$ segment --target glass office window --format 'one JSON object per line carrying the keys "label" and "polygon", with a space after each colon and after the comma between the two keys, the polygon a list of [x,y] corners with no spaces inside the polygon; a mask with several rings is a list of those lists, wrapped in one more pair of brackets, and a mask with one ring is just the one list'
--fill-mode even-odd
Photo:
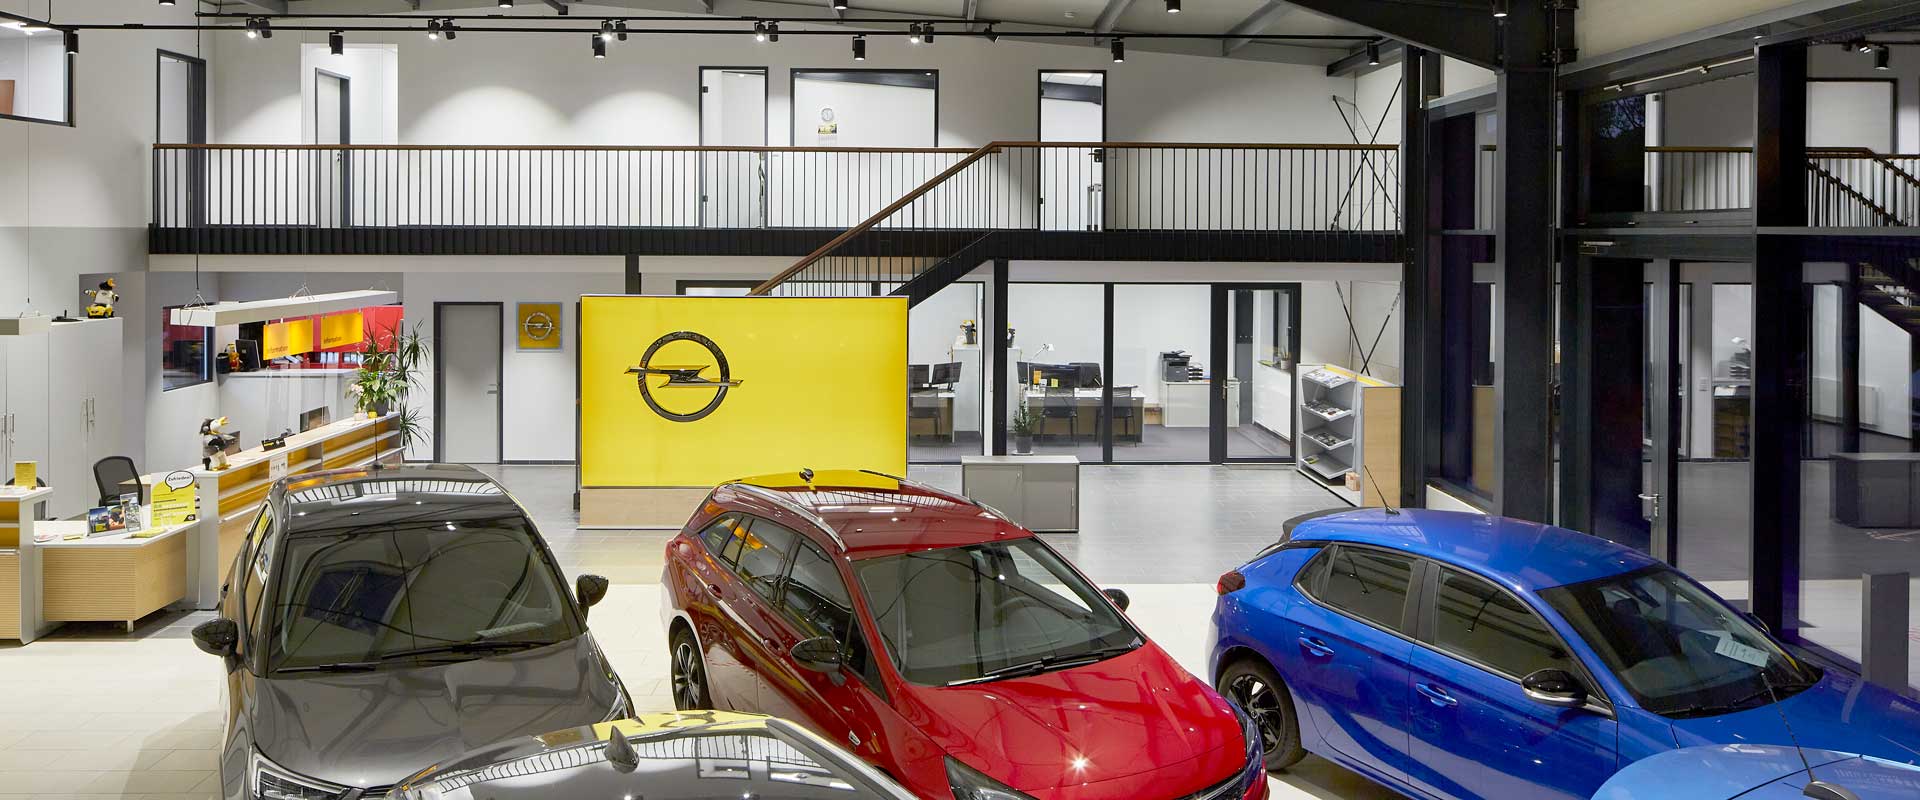
{"label": "glass office window", "polygon": [[1114,461],[1204,462],[1210,459],[1210,379],[1219,365],[1210,364],[1211,286],[1207,284],[1155,284],[1114,286]]}
{"label": "glass office window", "polygon": [[161,316],[162,336],[163,391],[201,384],[210,380],[210,338],[213,328],[170,325],[171,313],[177,306],[163,307]]}
{"label": "glass office window", "polygon": [[1008,382],[1009,452],[1018,452],[1023,430],[1031,437],[1032,452],[1046,454],[1072,454],[1089,463],[1102,460],[1099,426],[1102,403],[1105,313],[1104,287],[1097,284],[1060,284],[1018,283],[1008,287],[1008,320],[1013,333],[1006,360],[1013,370]]}
{"label": "glass office window", "polygon": [[61,32],[29,24],[22,19],[0,13],[0,117],[65,124],[71,123],[70,62]]}
{"label": "glass office window", "polygon": [[[1229,459],[1277,460],[1292,457],[1294,367],[1298,344],[1299,291],[1298,287],[1263,289],[1235,289],[1228,293],[1227,313],[1229,401],[1227,420],[1226,455]],[[1307,447],[1326,447],[1317,442]]]}
{"label": "glass office window", "polygon": [[962,456],[985,453],[984,375],[985,353],[982,323],[982,283],[958,282],[943,289],[909,310],[909,361],[907,382],[909,461],[916,463],[957,463]]}

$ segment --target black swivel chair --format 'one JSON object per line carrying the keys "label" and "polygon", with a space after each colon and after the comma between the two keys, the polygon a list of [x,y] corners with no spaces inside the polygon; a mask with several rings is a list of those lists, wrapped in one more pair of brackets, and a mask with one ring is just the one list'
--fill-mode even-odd
{"label": "black swivel chair", "polygon": [[108,456],[97,461],[93,467],[93,471],[99,495],[98,505],[111,505],[117,503],[121,495],[128,493],[130,487],[144,496],[144,486],[137,469],[131,458],[123,456]]}
{"label": "black swivel chair", "polygon": [[1066,436],[1069,440],[1074,437],[1078,414],[1077,400],[1074,395],[1073,390],[1059,387],[1048,387],[1043,399],[1039,433],[1043,435],[1054,435],[1051,420],[1065,420]]}

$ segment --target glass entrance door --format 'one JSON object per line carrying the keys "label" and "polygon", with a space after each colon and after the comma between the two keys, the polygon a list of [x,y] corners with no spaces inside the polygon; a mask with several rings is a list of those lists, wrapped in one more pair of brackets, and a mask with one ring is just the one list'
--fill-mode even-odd
{"label": "glass entrance door", "polygon": [[1213,461],[1292,461],[1301,447],[1314,447],[1316,443],[1301,442],[1294,429],[1294,370],[1299,350],[1300,288],[1298,284],[1240,285],[1214,286],[1214,326],[1211,373]]}

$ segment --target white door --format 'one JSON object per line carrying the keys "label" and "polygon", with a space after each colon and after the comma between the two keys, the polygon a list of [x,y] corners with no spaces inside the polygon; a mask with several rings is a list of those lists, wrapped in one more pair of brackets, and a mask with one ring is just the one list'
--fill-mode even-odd
{"label": "white door", "polygon": [[[1099,230],[1103,227],[1104,149],[1093,147],[1064,147],[1042,149],[1040,167],[1040,228],[1047,230]],[[1104,72],[1042,72],[1040,88],[1040,133],[1042,142],[1100,142],[1105,140]]]}
{"label": "white door", "polygon": [[[314,74],[314,129],[310,138],[315,145],[351,145],[350,81],[347,77],[317,69]],[[348,151],[342,149],[316,151],[315,202],[315,223],[322,227],[338,227],[347,224],[346,210],[349,206],[349,193],[351,189],[350,163]]]}
{"label": "white door", "polygon": [[437,303],[435,339],[437,384],[436,396],[440,413],[435,440],[438,444],[439,461],[454,463],[496,463],[500,460],[501,424],[501,367],[503,340],[503,306],[498,303]]}
{"label": "white door", "polygon": [[[764,68],[701,69],[701,145],[721,147],[759,147],[767,144],[766,89],[767,74]],[[721,150],[702,153],[701,188],[702,223],[708,227],[731,228],[763,227],[767,199],[766,178],[768,153],[742,150]]]}

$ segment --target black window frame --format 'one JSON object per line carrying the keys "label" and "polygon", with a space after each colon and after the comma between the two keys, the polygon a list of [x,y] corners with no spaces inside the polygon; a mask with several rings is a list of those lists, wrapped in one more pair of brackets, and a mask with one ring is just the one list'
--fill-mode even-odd
{"label": "black window frame", "polygon": [[1435,636],[1438,626],[1438,594],[1442,569],[1478,580],[1494,588],[1533,614],[1568,655],[1572,673],[1582,682],[1589,696],[1589,710],[1602,712],[1612,717],[1614,704],[1578,651],[1570,646],[1565,636],[1551,624],[1542,608],[1513,593],[1496,581],[1481,573],[1461,565],[1424,559],[1427,575],[1419,601],[1420,616],[1415,641],[1434,653],[1509,681],[1518,687],[1525,676],[1515,676],[1440,645]]}
{"label": "black window frame", "polygon": [[[63,85],[65,97],[64,110],[66,119],[58,120],[12,114],[0,114],[0,120],[7,120],[67,127],[77,127],[74,87],[75,77],[74,61],[76,57],[74,53],[63,53],[64,72]],[[16,21],[33,25],[43,25],[41,21],[28,17],[0,11],[0,20]],[[65,29],[50,26],[54,41],[61,41],[60,32]]]}
{"label": "black window frame", "polygon": [[720,560],[728,566],[734,576],[744,584],[758,597],[778,613],[780,600],[799,541],[807,539],[804,534],[790,526],[762,515],[743,512],[737,515],[746,525],[747,536],[759,538],[769,547],[774,546],[759,534],[759,525],[764,524],[773,526],[791,535],[794,541],[781,551],[778,567],[767,576],[767,594],[755,588],[754,579],[742,571],[738,559],[728,559],[723,555]]}
{"label": "black window frame", "polygon": [[[1421,601],[1427,590],[1427,571],[1423,565],[1428,561],[1423,557],[1389,548],[1342,542],[1328,542],[1321,547],[1322,551],[1301,568],[1301,578],[1296,578],[1296,587],[1314,604],[1347,619],[1416,643],[1420,617]],[[1412,561],[1409,580],[1397,626],[1389,628],[1376,621],[1359,616],[1323,598],[1325,582],[1331,563],[1342,551],[1348,549],[1366,551]]]}

